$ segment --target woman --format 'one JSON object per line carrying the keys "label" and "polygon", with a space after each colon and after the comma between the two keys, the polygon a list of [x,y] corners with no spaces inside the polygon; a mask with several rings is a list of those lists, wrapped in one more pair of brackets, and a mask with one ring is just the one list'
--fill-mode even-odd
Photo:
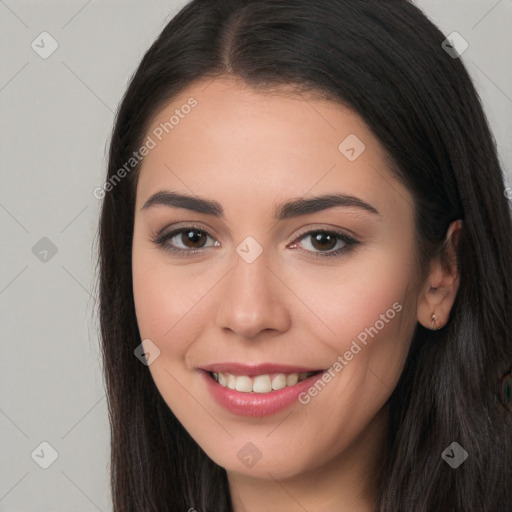
{"label": "woman", "polygon": [[511,415],[502,396],[512,357],[511,216],[495,145],[475,89],[452,44],[418,9],[407,1],[341,0],[326,2],[255,0],[193,0],[172,19],[144,57],[122,100],[112,136],[100,225],[100,317],[106,382],[112,431],[111,480],[114,510],[281,511],[506,511],[511,499]]}

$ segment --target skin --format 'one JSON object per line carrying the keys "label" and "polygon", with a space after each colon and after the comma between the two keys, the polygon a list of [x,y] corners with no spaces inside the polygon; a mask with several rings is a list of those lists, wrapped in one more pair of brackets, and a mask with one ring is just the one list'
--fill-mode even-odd
{"label": "skin", "polygon": [[[161,353],[148,367],[162,397],[193,438],[215,462],[226,469],[235,511],[373,511],[375,504],[379,466],[382,460],[387,418],[386,402],[399,379],[417,321],[431,329],[433,311],[437,315],[436,326],[441,327],[447,323],[459,283],[454,263],[433,260],[427,280],[421,281],[415,251],[412,195],[392,176],[384,150],[360,117],[343,106],[283,87],[277,94],[255,90],[227,77],[195,83],[158,113],[147,134],[193,97],[199,102],[144,158],[137,186],[132,264],[135,305],[141,340],[150,339]],[[403,308],[380,330],[308,404],[294,403],[291,408],[263,418],[241,417],[224,410],[212,400],[196,368],[216,362],[274,362],[327,369],[348,350],[359,334],[377,322],[395,302]],[[329,193],[343,193],[358,197],[378,209],[379,216],[355,207],[337,207],[276,222],[272,214],[276,205],[294,199]],[[223,205],[224,218],[162,205],[141,209],[150,196],[163,189],[213,199]],[[179,234],[166,242],[184,250],[201,249],[190,257],[178,255],[152,242],[160,230],[188,226],[191,222],[209,235],[195,244]],[[340,240],[321,246],[306,232],[334,228],[352,236],[361,243],[338,257],[321,257],[344,245]],[[249,235],[264,249],[260,256],[249,265],[235,249]],[[365,150],[352,162],[337,147],[351,133],[365,143]],[[236,454],[248,441],[257,447],[262,456],[252,467],[246,467]],[[453,223],[447,236],[455,246],[461,224]]]}

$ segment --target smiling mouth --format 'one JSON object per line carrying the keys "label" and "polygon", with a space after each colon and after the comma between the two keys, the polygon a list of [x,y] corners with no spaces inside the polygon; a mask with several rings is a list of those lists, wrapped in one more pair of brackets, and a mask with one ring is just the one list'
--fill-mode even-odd
{"label": "smiling mouth", "polygon": [[223,387],[229,389],[245,393],[268,393],[286,388],[291,387],[315,375],[322,373],[325,370],[317,370],[317,371],[294,373],[278,373],[264,374],[251,377],[244,375],[236,375],[225,372],[207,372],[213,380]]}

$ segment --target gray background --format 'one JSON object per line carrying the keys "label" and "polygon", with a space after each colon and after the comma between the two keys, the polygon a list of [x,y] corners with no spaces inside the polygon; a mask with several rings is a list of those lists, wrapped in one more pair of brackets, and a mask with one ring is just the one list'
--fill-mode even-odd
{"label": "gray background", "polygon": [[[95,236],[100,204],[92,190],[103,183],[107,146],[115,110],[142,55],[184,1],[26,1],[0,0],[0,32],[2,36],[0,80],[1,157],[0,222],[2,241],[0,272],[0,311],[4,356],[0,362],[0,460],[0,511],[111,511],[108,478],[109,430],[100,361],[93,286],[95,271]],[[446,35],[457,30],[470,44],[462,57],[477,85],[498,144],[501,159],[507,174],[507,186],[511,186],[512,75],[510,65],[512,0],[422,0],[416,2]],[[50,33],[60,46],[53,54],[44,60],[30,46],[44,30]],[[40,443],[45,441],[55,449],[59,456],[47,470],[38,465],[50,460],[51,451]],[[52,256],[50,244],[58,251]]]}

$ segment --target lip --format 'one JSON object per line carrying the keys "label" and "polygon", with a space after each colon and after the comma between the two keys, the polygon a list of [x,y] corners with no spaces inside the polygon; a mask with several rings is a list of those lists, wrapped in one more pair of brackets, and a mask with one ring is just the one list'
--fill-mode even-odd
{"label": "lip", "polygon": [[304,367],[293,366],[271,363],[261,363],[249,365],[244,363],[228,362],[223,363],[217,363],[200,367],[201,370],[205,370],[214,373],[230,373],[239,376],[246,375],[244,376],[253,377],[259,375],[278,373],[290,374],[291,373],[300,373],[324,370],[320,368]]}
{"label": "lip", "polygon": [[[223,408],[236,415],[254,417],[262,417],[271,415],[291,407],[294,402],[297,406],[299,403],[298,397],[315,383],[322,376],[322,372],[312,376],[292,386],[286,387],[280,390],[274,390],[268,393],[242,392],[223,387],[217,382],[212,377],[206,369],[200,369],[201,376],[204,380],[208,390],[214,401]],[[281,373],[286,373],[291,370],[286,370]],[[278,367],[274,365],[270,369]]]}

